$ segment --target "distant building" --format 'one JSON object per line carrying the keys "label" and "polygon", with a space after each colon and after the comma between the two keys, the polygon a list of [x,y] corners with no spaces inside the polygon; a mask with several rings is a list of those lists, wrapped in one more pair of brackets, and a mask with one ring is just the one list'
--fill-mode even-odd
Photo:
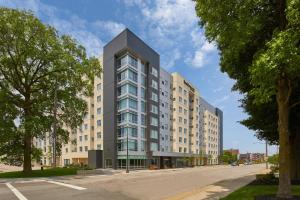
{"label": "distant building", "polygon": [[251,161],[262,162],[266,161],[265,160],[265,154],[263,153],[252,153],[251,156]]}
{"label": "distant building", "polygon": [[244,154],[240,154],[239,159],[246,162],[250,162],[251,160],[251,153],[246,153]]}
{"label": "distant building", "polygon": [[223,150],[223,153],[228,152],[232,154],[232,155],[236,155],[238,160],[240,156],[239,149],[226,149],[228,150]]}
{"label": "distant building", "polygon": [[242,160],[246,162],[264,162],[265,160],[265,154],[261,153],[247,153],[245,154],[240,154],[240,160]]}

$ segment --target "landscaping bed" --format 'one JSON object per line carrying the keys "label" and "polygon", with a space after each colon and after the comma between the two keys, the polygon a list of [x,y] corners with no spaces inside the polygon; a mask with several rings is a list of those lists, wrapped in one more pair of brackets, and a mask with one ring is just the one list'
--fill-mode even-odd
{"label": "landscaping bed", "polygon": [[[228,195],[227,197],[221,199],[224,200],[279,200],[275,197],[277,192],[278,186],[278,178],[276,178],[271,174],[266,174],[264,175],[257,175],[256,180],[245,186]],[[295,182],[295,183],[292,187],[292,194],[296,196],[294,198],[289,200],[300,200],[300,185]]]}
{"label": "landscaping bed", "polygon": [[39,170],[31,170],[33,171],[29,174],[26,174],[22,171],[7,172],[1,173],[0,174],[0,178],[17,178],[42,177],[60,176],[71,175],[76,175],[78,169],[76,168],[47,168],[49,169]]}

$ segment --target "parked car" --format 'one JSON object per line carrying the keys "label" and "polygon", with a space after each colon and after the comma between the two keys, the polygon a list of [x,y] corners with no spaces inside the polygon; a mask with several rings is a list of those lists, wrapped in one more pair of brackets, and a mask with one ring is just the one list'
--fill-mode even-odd
{"label": "parked car", "polygon": [[238,162],[235,162],[231,163],[231,166],[239,166],[239,163]]}

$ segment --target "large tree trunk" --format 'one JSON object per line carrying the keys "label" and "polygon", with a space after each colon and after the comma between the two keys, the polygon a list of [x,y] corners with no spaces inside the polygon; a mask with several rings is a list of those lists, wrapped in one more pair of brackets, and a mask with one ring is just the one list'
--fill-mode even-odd
{"label": "large tree trunk", "polygon": [[30,116],[30,112],[27,110],[24,111],[25,115],[25,127],[24,144],[24,156],[23,169],[24,173],[30,173],[32,171],[31,160],[32,143],[32,139],[30,126],[29,124],[30,122],[28,120]]}
{"label": "large tree trunk", "polygon": [[300,181],[300,133],[298,129],[297,128],[297,132],[293,134],[293,135],[290,139],[291,150],[290,151],[290,156],[291,170],[290,168],[291,174],[291,180]]}
{"label": "large tree trunk", "polygon": [[281,78],[278,82],[277,89],[277,94],[278,114],[279,118],[278,121],[279,143],[279,185],[278,190],[277,197],[282,198],[291,198],[291,191],[290,168],[290,159],[289,155],[290,151],[289,140],[289,103],[287,99],[289,93],[289,89],[287,81],[285,78]]}

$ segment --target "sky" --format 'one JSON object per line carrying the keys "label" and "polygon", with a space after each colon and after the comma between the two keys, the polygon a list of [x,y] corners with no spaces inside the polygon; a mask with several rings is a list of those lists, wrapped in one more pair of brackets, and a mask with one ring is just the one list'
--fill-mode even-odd
{"label": "sky", "polygon": [[[86,48],[88,55],[97,57],[101,55],[103,50],[103,46],[121,32],[124,28],[128,28],[138,36],[157,52],[160,54],[161,67],[170,72],[178,72],[199,89],[200,95],[213,105],[223,110],[224,124],[224,149],[231,148],[238,148],[241,153],[252,152],[265,152],[265,146],[262,141],[257,140],[253,132],[243,126],[238,122],[248,117],[239,106],[239,100],[243,97],[237,92],[232,92],[231,88],[235,82],[229,78],[226,73],[220,71],[218,50],[213,43],[209,43],[205,38],[204,31],[198,24],[199,20],[195,13],[195,5],[193,1],[189,0],[0,0],[0,6],[30,10],[41,20],[45,23],[55,27],[60,34],[66,34],[70,35]],[[277,151],[275,146],[269,148],[271,154]]]}

